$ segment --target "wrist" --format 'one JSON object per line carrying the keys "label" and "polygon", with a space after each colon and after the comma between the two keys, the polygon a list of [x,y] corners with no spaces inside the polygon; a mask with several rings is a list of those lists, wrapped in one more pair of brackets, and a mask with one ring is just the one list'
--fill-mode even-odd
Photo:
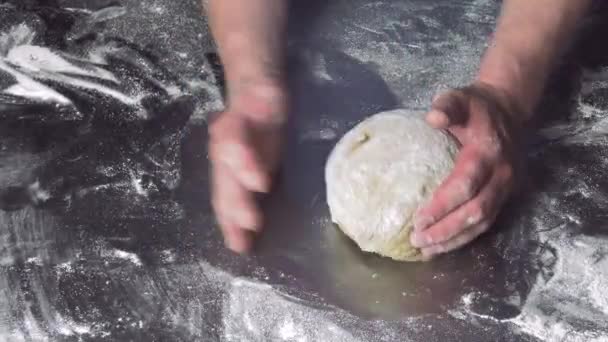
{"label": "wrist", "polygon": [[281,123],[285,121],[287,112],[288,102],[288,94],[285,85],[281,80],[265,77],[254,78],[239,78],[228,83],[227,104],[228,111],[245,115],[257,120],[271,122]]}
{"label": "wrist", "polygon": [[285,84],[285,78],[282,64],[274,60],[261,59],[261,58],[248,57],[231,63],[227,61],[224,66],[227,89],[227,93],[229,97],[235,97],[244,92],[250,92],[250,89],[261,88],[267,89],[280,95],[286,87]]}
{"label": "wrist", "polygon": [[508,53],[499,52],[494,50],[489,50],[482,63],[474,82],[494,89],[505,105],[514,116],[513,119],[522,124],[531,120],[534,112],[544,89],[546,74],[540,67],[533,71],[528,60],[524,58],[518,58]]}

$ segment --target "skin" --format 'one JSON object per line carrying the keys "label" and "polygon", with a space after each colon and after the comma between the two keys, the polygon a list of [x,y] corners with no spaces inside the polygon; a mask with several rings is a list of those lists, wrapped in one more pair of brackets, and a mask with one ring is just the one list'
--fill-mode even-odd
{"label": "skin", "polygon": [[418,211],[415,217],[415,230],[411,237],[412,244],[422,250],[423,255],[427,258],[459,248],[471,241],[490,228],[504,203],[514,190],[516,184],[519,158],[518,137],[522,133],[522,129],[532,118],[548,77],[555,64],[574,36],[577,26],[591,4],[591,0],[506,0],[492,42],[481,63],[476,80],[468,87],[449,91],[436,98],[426,119],[433,127],[448,129],[462,144],[453,172],[434,194],[432,200]]}
{"label": "skin", "polygon": [[272,181],[279,159],[283,128],[287,111],[287,96],[283,82],[285,30],[287,13],[287,2],[283,0],[210,0],[205,6],[210,18],[210,24],[224,66],[227,83],[227,109],[210,122],[210,147],[209,154],[212,166],[212,203],[227,246],[238,253],[249,251],[255,233],[261,229],[263,222],[255,197],[255,193],[268,193],[271,189]]}
{"label": "skin", "polygon": [[[436,191],[431,200],[416,213],[414,231],[411,236],[412,245],[420,248],[427,259],[463,246],[490,228],[504,203],[515,189],[520,156],[517,144],[523,127],[531,120],[549,74],[558,59],[576,32],[577,24],[591,4],[591,0],[505,0],[494,37],[481,62],[477,76],[469,86],[439,94],[433,101],[426,120],[432,127],[449,130],[462,145],[452,173]],[[271,190],[273,176],[279,160],[283,126],[288,108],[287,93],[283,84],[284,48],[287,7],[287,0],[209,0],[207,6],[212,30],[225,68],[228,87],[227,110],[212,120],[210,127],[210,156],[212,164],[212,202],[228,247],[237,252],[245,252],[250,249],[254,234],[260,231],[263,221],[255,200],[255,193],[265,193]]]}

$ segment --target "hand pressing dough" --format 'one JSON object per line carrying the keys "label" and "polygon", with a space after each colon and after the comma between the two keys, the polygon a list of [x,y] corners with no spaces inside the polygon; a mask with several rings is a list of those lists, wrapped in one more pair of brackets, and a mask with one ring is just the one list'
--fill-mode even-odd
{"label": "hand pressing dough", "polygon": [[410,245],[409,238],[415,212],[431,195],[452,170],[458,145],[454,138],[446,132],[432,128],[425,122],[421,113],[401,109],[377,114],[360,123],[344,135],[331,153],[327,162],[325,172],[328,204],[333,222],[364,251],[371,252],[402,261],[416,261],[421,259],[420,251]]}

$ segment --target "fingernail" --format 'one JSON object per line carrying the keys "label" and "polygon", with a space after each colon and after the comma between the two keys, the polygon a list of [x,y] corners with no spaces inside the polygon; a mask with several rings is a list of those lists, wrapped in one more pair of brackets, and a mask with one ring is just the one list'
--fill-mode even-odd
{"label": "fingernail", "polygon": [[410,236],[410,242],[414,247],[419,248],[425,247],[429,242],[427,238],[422,234],[417,232],[413,232]]}
{"label": "fingernail", "polygon": [[230,238],[226,238],[225,240],[225,244],[229,249],[238,254],[243,254],[247,252],[248,248],[244,241],[236,237],[232,237]]}
{"label": "fingernail", "polygon": [[449,124],[449,117],[444,113],[437,110],[432,110],[434,111],[429,112],[426,118],[427,123],[431,125],[432,127],[437,128],[445,128],[450,125]]}
{"label": "fingernail", "polygon": [[430,250],[428,249],[423,249],[421,250],[422,256],[422,260],[426,262],[433,260],[437,255]]}
{"label": "fingernail", "polygon": [[260,174],[257,174],[253,172],[245,172],[244,177],[243,181],[247,184],[245,184],[249,190],[259,192],[267,192],[268,188],[267,183],[264,176]]}

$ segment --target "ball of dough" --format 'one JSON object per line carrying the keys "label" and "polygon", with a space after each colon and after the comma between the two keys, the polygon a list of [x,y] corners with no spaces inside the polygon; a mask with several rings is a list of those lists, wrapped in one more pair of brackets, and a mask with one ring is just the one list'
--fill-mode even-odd
{"label": "ball of dough", "polygon": [[364,251],[376,253],[399,261],[415,261],[420,260],[421,255],[419,250],[410,245],[409,236],[413,226],[414,215],[419,206],[425,202],[452,170],[458,145],[454,138],[446,132],[432,128],[424,121],[423,114],[400,109],[376,114],[360,123],[342,137],[329,156],[325,170],[328,203],[332,221]]}

